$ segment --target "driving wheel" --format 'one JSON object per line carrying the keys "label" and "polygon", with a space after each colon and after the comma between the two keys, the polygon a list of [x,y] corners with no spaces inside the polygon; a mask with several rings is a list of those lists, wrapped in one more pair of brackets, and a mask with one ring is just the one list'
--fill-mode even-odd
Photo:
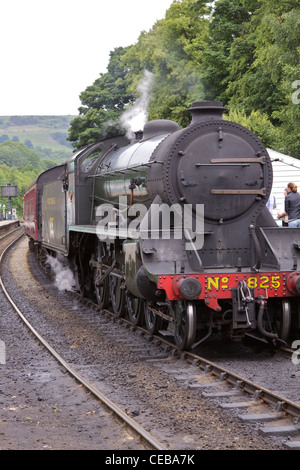
{"label": "driving wheel", "polygon": [[176,302],[175,307],[175,315],[174,319],[175,327],[174,338],[175,336],[175,342],[177,346],[180,350],[187,350],[191,348],[195,341],[196,335],[196,308],[193,302],[188,302],[183,300]]}

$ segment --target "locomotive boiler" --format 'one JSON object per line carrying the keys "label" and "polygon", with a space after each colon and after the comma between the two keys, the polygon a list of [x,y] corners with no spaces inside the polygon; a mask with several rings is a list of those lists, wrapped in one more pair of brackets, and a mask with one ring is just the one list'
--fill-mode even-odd
{"label": "locomotive boiler", "polygon": [[179,349],[192,349],[217,332],[223,332],[235,341],[250,336],[266,342],[281,343],[299,336],[300,314],[298,303],[300,292],[300,256],[299,229],[278,227],[266,207],[272,186],[272,163],[265,147],[258,137],[240,125],[223,119],[224,108],[221,102],[202,102],[193,104],[189,110],[192,116],[191,124],[181,130],[176,122],[165,120],[151,121],[131,140],[124,136],[108,138],[77,151],[64,164],[43,172],[27,190],[24,197],[24,220],[31,247],[40,256],[61,253],[74,273],[77,288],[84,296],[95,297],[102,309],[111,308],[117,317],[128,315],[134,324],[144,324],[149,332],[172,335]]}

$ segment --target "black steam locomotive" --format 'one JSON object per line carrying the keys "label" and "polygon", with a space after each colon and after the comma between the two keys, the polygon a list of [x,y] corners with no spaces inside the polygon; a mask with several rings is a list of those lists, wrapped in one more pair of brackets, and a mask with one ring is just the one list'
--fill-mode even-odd
{"label": "black steam locomotive", "polygon": [[128,315],[134,324],[143,324],[153,334],[158,331],[173,335],[179,349],[191,349],[216,332],[226,332],[234,341],[249,336],[273,343],[295,339],[299,333],[300,259],[299,229],[278,227],[266,207],[272,184],[272,164],[266,149],[260,140],[246,128],[222,118],[224,110],[222,103],[216,102],[193,103],[189,110],[193,116],[190,125],[181,130],[174,121],[160,120],[150,122],[131,140],[124,136],[109,138],[77,151],[65,163],[42,173],[27,190],[24,199],[24,220],[31,247],[40,255],[62,253],[75,275],[76,287],[84,296],[94,296],[102,309],[111,308],[118,317]]}

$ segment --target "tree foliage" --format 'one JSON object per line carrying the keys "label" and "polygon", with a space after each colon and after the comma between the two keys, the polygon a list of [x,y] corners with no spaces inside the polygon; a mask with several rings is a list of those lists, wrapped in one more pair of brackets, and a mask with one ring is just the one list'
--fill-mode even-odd
{"label": "tree foliage", "polygon": [[250,127],[267,145],[300,158],[300,19],[300,0],[221,0],[208,2],[203,0],[174,0],[163,19],[156,22],[149,32],[142,32],[136,44],[124,48],[120,47],[111,52],[107,72],[103,74],[81,94],[82,105],[79,109],[79,116],[71,122],[69,139],[76,148],[121,131],[119,116],[138,99],[138,83],[146,69],[155,76],[148,112],[148,119],[174,119],[183,127],[191,120],[187,109],[193,101],[216,100],[222,101],[237,121]]}
{"label": "tree foliage", "polygon": [[[194,101],[216,100],[222,101],[229,111],[225,118],[239,123],[250,129],[268,146],[300,159],[300,0],[174,0],[163,19],[156,22],[148,32],[142,31],[136,44],[125,47],[120,46],[111,52],[106,73],[102,74],[80,94],[81,103],[78,116],[71,121],[68,138],[74,148],[79,148],[100,139],[125,132],[121,115],[139,102],[142,92],[139,85],[147,70],[153,78],[150,99],[146,101],[148,119],[174,119],[182,127],[189,123],[191,116],[187,110]],[[28,140],[25,145],[4,133],[0,137],[0,180],[18,185],[19,196],[13,203],[20,215],[22,211],[22,197],[27,186],[44,170],[54,165],[52,160],[61,161],[60,156],[50,149],[35,148],[39,153],[30,149],[32,143]],[[61,118],[68,122],[68,117],[54,117],[50,120],[42,116],[11,116],[9,124],[36,125],[45,120],[53,128],[52,137],[63,144],[64,136],[61,132]],[[3,117],[3,133],[8,119]],[[6,202],[0,199],[1,204]]]}
{"label": "tree foliage", "polygon": [[[25,144],[17,142],[5,141],[0,144],[0,179],[1,185],[5,185],[9,183],[18,187],[18,194],[17,198],[12,198],[12,206],[17,209],[17,213],[19,217],[22,217],[23,211],[23,196],[26,189],[37,176],[43,171],[55,165],[55,163],[49,160],[42,159],[38,153],[29,149]],[[6,205],[7,208],[7,198],[0,198],[0,202],[1,206]]]}
{"label": "tree foliage", "polygon": [[130,71],[122,61],[122,58],[128,48],[119,47],[110,53],[110,59],[107,73],[100,76],[94,83],[81,93],[80,97],[82,105],[79,109],[79,116],[72,121],[69,135],[69,139],[78,148],[106,137],[111,136],[117,133],[121,130],[118,120],[120,113],[128,103],[132,102],[134,98],[127,85],[126,78]]}

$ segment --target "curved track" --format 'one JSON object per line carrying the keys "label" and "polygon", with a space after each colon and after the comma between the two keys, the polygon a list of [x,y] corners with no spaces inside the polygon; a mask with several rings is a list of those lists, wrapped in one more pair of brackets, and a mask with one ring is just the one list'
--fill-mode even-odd
{"label": "curved track", "polygon": [[[234,408],[231,401],[227,402],[228,399],[238,399],[239,407],[246,406],[242,403],[247,400],[249,409],[255,407],[257,415],[257,421],[270,418],[271,413],[273,418],[280,419],[285,426],[290,425],[289,430],[290,434],[297,433],[298,429],[298,423],[300,406],[268,390],[264,387],[258,386],[251,381],[236,373],[196,354],[188,353],[181,353],[176,349],[174,345],[160,338],[147,336],[147,338],[152,339],[151,344],[155,346],[154,338],[157,344],[165,344],[163,353],[161,352],[162,348],[158,347],[157,353],[147,358],[145,350],[147,347],[143,347],[144,360],[151,361],[160,365],[161,369],[174,376],[179,383],[187,383],[188,390],[200,391],[202,396],[213,400],[217,399],[226,400],[221,406],[228,405],[227,408]],[[146,334],[145,330],[134,326],[133,330],[129,333],[134,336],[140,336]],[[123,324],[128,332],[129,322],[124,319],[117,319],[118,324]],[[265,404],[271,408],[263,413],[257,414],[257,407],[264,409]],[[128,341],[128,351],[130,351],[130,342],[124,334],[124,341]],[[290,441],[296,448],[298,440]],[[103,321],[105,324],[105,312],[102,312]],[[174,372],[170,371],[170,367],[174,367],[175,360],[175,367]],[[285,440],[283,431],[280,438]],[[261,414],[268,415],[268,418],[263,416]],[[107,312],[107,315],[112,316],[112,314]],[[112,329],[108,324],[108,330]],[[132,334],[140,332],[140,335]],[[164,393],[160,396],[164,399]],[[266,432],[272,432],[267,429]],[[210,391],[214,388],[214,392]]]}
{"label": "curved track", "polygon": [[116,415],[133,430],[136,434],[140,436],[145,443],[152,449],[159,450],[165,450],[165,447],[160,443],[129,416],[125,413],[114,403],[80,374],[65,360],[57,352],[38,332],[31,324],[15,303],[9,294],[3,282],[1,270],[3,258],[8,250],[23,237],[23,233],[14,239],[10,244],[5,247],[0,256],[0,285],[7,299],[15,311],[30,330],[35,336],[52,355],[71,375],[104,404]]}

